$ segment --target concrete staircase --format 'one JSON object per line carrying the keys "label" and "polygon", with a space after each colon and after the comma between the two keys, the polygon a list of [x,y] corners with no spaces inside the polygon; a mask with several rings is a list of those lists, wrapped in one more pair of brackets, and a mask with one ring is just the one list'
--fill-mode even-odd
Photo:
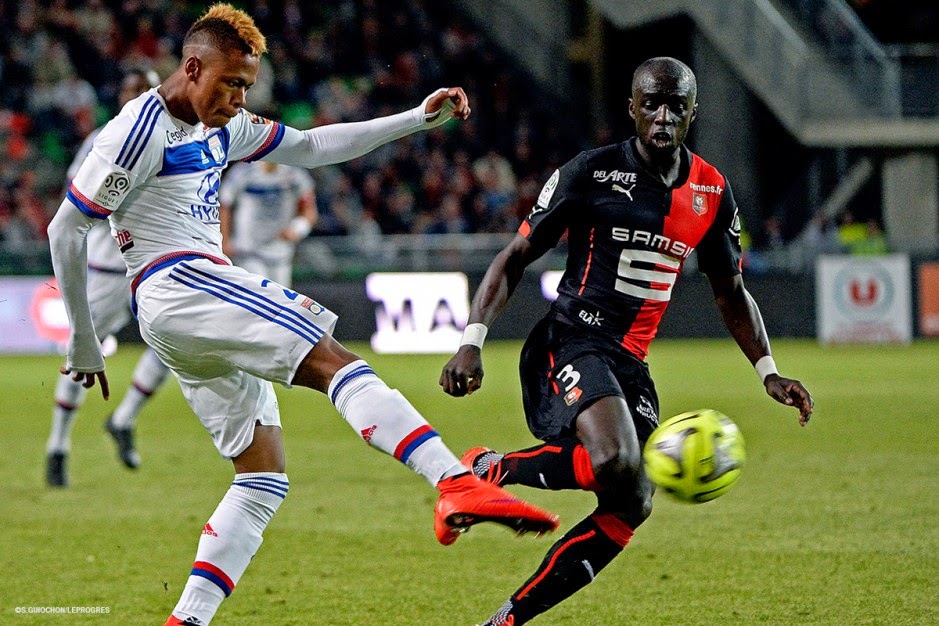
{"label": "concrete staircase", "polygon": [[939,119],[903,117],[900,112],[899,68],[873,40],[864,41],[865,49],[859,51],[856,45],[851,57],[840,62],[806,29],[802,29],[769,0],[590,0],[616,26],[627,29],[676,15],[687,15],[739,76],[803,145],[813,147],[894,147],[917,148],[939,146]]}

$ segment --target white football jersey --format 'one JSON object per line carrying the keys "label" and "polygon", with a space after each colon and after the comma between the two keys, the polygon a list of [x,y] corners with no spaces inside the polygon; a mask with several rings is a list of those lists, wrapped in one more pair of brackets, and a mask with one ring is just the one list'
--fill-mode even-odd
{"label": "white football jersey", "polygon": [[[118,271],[125,271],[125,265],[119,248],[112,236],[109,223],[96,224],[89,232],[87,238],[87,251],[89,267],[113,272]],[[67,171],[67,179],[69,184],[79,170],[81,165],[92,149],[93,143],[103,127],[101,127],[89,134],[81,145]]]}
{"label": "white football jersey", "polygon": [[274,262],[286,261],[293,257],[294,244],[278,237],[279,233],[290,225],[291,220],[298,215],[298,206],[300,198],[311,193],[313,189],[312,177],[304,169],[291,166],[278,165],[270,172],[260,163],[237,163],[224,176],[220,191],[221,204],[232,208],[232,222],[231,244],[238,254],[253,254]]}
{"label": "white football jersey", "polygon": [[[150,264],[163,259],[192,254],[228,263],[221,251],[221,236],[219,226],[219,186],[222,171],[231,161],[259,159],[283,143],[286,127],[242,110],[223,128],[208,128],[200,123],[193,126],[171,116],[155,87],[131,101],[100,132],[90,153],[71,182],[66,196],[87,216],[108,219],[130,276],[137,275]],[[291,144],[306,142],[299,131],[292,129]]]}
{"label": "white football jersey", "polygon": [[[49,227],[51,254],[71,324],[67,367],[76,372],[102,372],[104,365],[89,309],[87,289],[82,289],[85,256],[77,252],[89,219],[109,219],[134,289],[151,275],[157,281],[190,259],[195,267],[209,262],[230,267],[230,261],[222,254],[218,195],[222,170],[232,161],[265,160],[310,168],[347,161],[361,156],[390,141],[442,125],[452,118],[457,104],[450,98],[443,99],[439,109],[426,114],[430,101],[446,91],[437,90],[416,107],[402,112],[361,122],[334,124],[301,131],[241,110],[222,128],[208,128],[200,122],[192,126],[172,116],[156,87],[127,103],[120,113],[103,128],[68,189],[67,196]],[[214,326],[208,329],[208,336],[229,333],[228,327]],[[199,331],[182,331],[172,329],[182,339]],[[140,318],[141,331],[154,321]],[[247,280],[255,282],[258,275],[247,273]],[[284,292],[291,303],[296,292]]]}

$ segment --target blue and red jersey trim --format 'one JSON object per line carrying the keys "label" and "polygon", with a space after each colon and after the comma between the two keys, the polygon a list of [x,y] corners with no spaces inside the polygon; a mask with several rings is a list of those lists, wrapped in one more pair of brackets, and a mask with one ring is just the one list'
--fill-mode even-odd
{"label": "blue and red jersey trim", "polygon": [[71,183],[66,193],[66,197],[84,214],[89,217],[96,219],[106,219],[113,212],[96,203],[83,194]]}
{"label": "blue and red jersey trim", "polygon": [[272,122],[272,128],[265,142],[253,153],[241,160],[245,162],[251,162],[261,159],[275,149],[281,142],[285,133],[285,129],[284,125],[277,122]]}

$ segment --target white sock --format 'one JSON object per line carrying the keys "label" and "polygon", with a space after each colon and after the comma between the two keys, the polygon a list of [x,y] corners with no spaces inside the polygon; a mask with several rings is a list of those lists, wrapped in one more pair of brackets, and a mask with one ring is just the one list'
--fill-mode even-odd
{"label": "white sock", "polygon": [[173,613],[178,619],[195,618],[208,625],[222,602],[231,593],[261,544],[263,532],[288,492],[289,484],[286,473],[237,473],[232,485],[203,529],[192,571]]}
{"label": "white sock", "polygon": [[87,394],[87,389],[79,382],[72,380],[71,374],[59,376],[54,395],[56,406],[53,412],[50,433],[46,447],[46,453],[61,452],[67,454],[70,450],[71,441],[70,437],[76,411],[81,407]]}
{"label": "white sock", "polygon": [[394,457],[422,476],[435,486],[441,479],[468,471],[460,463],[458,458],[444,445],[439,435],[430,425],[397,390],[390,389],[362,359],[341,368],[336,374],[328,387],[328,396],[344,418],[366,442]]}
{"label": "white sock", "polygon": [[129,429],[134,427],[136,418],[146,401],[156,392],[166,379],[169,370],[159,359],[152,350],[147,349],[140,357],[133,373],[132,384],[127,390],[121,402],[112,415],[111,420],[112,424],[119,429]]}

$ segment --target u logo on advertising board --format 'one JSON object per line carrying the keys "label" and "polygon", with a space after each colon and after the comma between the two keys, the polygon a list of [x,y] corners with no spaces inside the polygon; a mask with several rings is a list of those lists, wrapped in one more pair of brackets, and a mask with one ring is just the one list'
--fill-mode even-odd
{"label": "u logo on advertising board", "polygon": [[822,255],[816,263],[816,300],[818,337],[823,343],[836,342],[909,342],[912,338],[910,262],[906,255],[891,254],[874,257],[859,257],[847,255]]}
{"label": "u logo on advertising board", "polygon": [[875,262],[854,265],[849,265],[836,274],[834,282],[836,293],[836,302],[844,315],[861,319],[881,317],[890,307],[896,292],[891,275]]}

